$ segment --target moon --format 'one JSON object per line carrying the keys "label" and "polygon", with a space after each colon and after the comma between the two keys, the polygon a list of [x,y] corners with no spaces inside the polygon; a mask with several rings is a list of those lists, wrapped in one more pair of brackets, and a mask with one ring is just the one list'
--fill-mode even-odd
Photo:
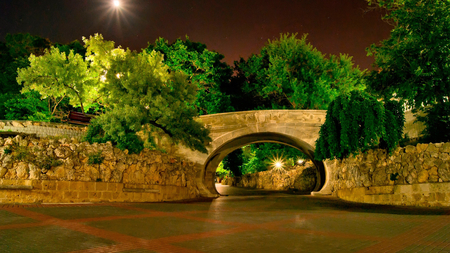
{"label": "moon", "polygon": [[115,0],[113,1],[113,5],[116,7],[120,7],[121,3],[119,2],[121,1]]}

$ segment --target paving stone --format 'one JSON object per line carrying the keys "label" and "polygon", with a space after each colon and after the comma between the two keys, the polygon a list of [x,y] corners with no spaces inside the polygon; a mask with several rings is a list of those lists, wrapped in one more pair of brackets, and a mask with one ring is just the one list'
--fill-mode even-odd
{"label": "paving stone", "polygon": [[86,253],[109,252],[136,253],[171,252],[183,253],[204,252],[218,253],[223,252],[257,253],[272,252],[340,252],[450,252],[450,208],[439,209],[383,206],[345,202],[336,198],[261,191],[252,191],[217,185],[217,189],[225,196],[211,201],[190,203],[121,203],[26,205],[0,205],[0,252],[69,252]]}

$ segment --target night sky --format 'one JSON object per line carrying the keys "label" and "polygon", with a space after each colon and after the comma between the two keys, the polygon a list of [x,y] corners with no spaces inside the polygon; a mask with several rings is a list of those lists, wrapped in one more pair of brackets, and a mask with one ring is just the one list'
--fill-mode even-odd
{"label": "night sky", "polygon": [[392,27],[381,20],[382,13],[375,11],[369,11],[365,0],[224,0],[122,0],[121,11],[112,8],[112,0],[0,0],[0,37],[2,41],[7,33],[29,33],[50,39],[53,42],[67,43],[100,32],[106,39],[115,41],[117,45],[137,50],[147,47],[148,42],[152,43],[159,37],[163,37],[172,42],[178,38],[183,38],[187,35],[194,41],[206,44],[208,49],[217,51],[225,56],[225,61],[230,64],[242,57],[246,59],[252,53],[257,53],[268,40],[278,38],[280,33],[298,33],[300,38],[303,33],[309,33],[308,40],[323,53],[332,54],[344,53],[353,56],[356,64],[363,68],[369,68],[374,60],[366,56],[365,48],[372,44],[387,38]]}

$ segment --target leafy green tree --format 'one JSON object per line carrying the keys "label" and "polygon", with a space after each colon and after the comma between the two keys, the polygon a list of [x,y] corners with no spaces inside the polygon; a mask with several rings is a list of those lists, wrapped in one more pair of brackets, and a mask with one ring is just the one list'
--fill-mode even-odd
{"label": "leafy green tree", "polygon": [[228,85],[232,74],[232,69],[226,63],[222,62],[224,56],[216,52],[208,50],[204,44],[190,41],[188,37],[184,40],[178,39],[173,43],[169,45],[168,41],[162,38],[157,39],[154,44],[149,44],[146,50],[148,52],[154,51],[161,52],[164,56],[164,63],[169,66],[171,71],[180,71],[187,75],[189,80],[197,86],[198,90],[194,104],[200,114],[212,114],[222,112],[233,111],[229,96],[223,93],[222,89]]}
{"label": "leafy green tree", "polygon": [[36,56],[32,53],[29,58],[30,66],[19,70],[18,73],[17,82],[24,86],[21,92],[25,92],[33,90],[39,92],[43,98],[51,97],[57,100],[52,111],[52,115],[56,110],[58,104],[67,96],[71,105],[75,107],[80,106],[82,112],[91,107],[98,98],[99,75],[98,72],[94,71],[89,67],[90,63],[84,60],[82,56],[74,53],[72,49],[69,54],[63,53],[57,47],[53,47],[49,50],[46,50],[43,56]]}
{"label": "leafy green tree", "polygon": [[315,159],[319,160],[339,158],[340,159],[345,158],[352,154],[357,154],[378,146],[387,149],[390,153],[397,147],[402,135],[403,127],[405,119],[401,104],[396,101],[392,101],[381,102],[367,93],[359,91],[353,91],[349,94],[344,94],[337,97],[329,106],[324,124],[320,127],[319,138],[316,142]]}
{"label": "leafy green tree", "polygon": [[243,153],[242,149],[236,149],[225,157],[222,161],[221,164],[223,165],[223,169],[231,172],[233,176],[239,176],[243,175],[241,166],[243,163]]}
{"label": "leafy green tree", "polygon": [[354,67],[351,57],[344,55],[337,56],[331,55],[327,57],[307,42],[305,34],[300,40],[296,34],[281,35],[279,39],[271,41],[261,49],[260,54],[250,56],[247,61],[241,60],[235,64],[238,75],[233,84],[227,92],[241,93],[248,94],[246,98],[253,98],[254,103],[245,105],[244,110],[255,109],[326,109],[333,99],[339,95],[357,89],[364,89],[364,84],[361,72],[358,67]]}
{"label": "leafy green tree", "polygon": [[85,58],[87,50],[86,47],[77,40],[76,40],[66,44],[55,43],[55,45],[54,46],[58,48],[61,51],[59,52],[63,52],[67,55],[69,55],[71,50],[75,53],[73,54],[78,54]]}
{"label": "leafy green tree", "polygon": [[[46,101],[40,99],[39,93],[35,92],[28,92],[23,94],[7,94],[8,98],[0,104],[0,109],[2,113],[1,118],[9,120],[25,120],[40,121],[49,122],[52,118],[49,110]],[[0,101],[2,100],[0,97]]]}
{"label": "leafy green tree", "polygon": [[24,68],[29,66],[28,58],[30,54],[41,55],[43,54],[45,49],[49,48],[51,44],[48,40],[37,36],[33,36],[29,34],[7,34],[5,38],[5,42],[0,42],[0,92],[4,93],[19,94],[21,87],[16,81],[18,68]]}
{"label": "leafy green tree", "polygon": [[[230,85],[225,87],[225,93],[231,96],[231,101],[236,110],[275,109],[327,109],[328,105],[339,95],[354,90],[364,89],[363,71],[353,65],[352,58],[345,55],[337,56],[333,55],[327,56],[321,53],[308,42],[306,34],[299,39],[296,34],[284,34],[278,39],[271,41],[261,49],[259,54],[250,56],[247,60],[241,59],[235,63],[235,75],[232,79]],[[251,145],[252,152],[242,158],[244,163],[240,166],[244,173],[254,172],[266,169],[269,158],[283,154],[286,159],[296,160],[303,153],[290,147],[271,143],[267,143],[263,145],[257,144]]]}
{"label": "leafy green tree", "polygon": [[424,135],[422,141],[427,142],[439,143],[440,142],[446,142],[450,141],[450,105],[449,101],[444,103],[437,103],[432,106],[429,106],[423,109],[425,116],[418,115],[417,119],[425,124],[426,127],[422,133]]}
{"label": "leafy green tree", "polygon": [[307,159],[307,156],[297,149],[282,144],[272,143],[258,143],[249,145],[243,148],[244,152],[244,162],[241,167],[242,174],[248,174],[263,171],[265,171],[273,166],[274,162],[279,160],[283,162],[285,166],[293,166],[299,160]]}
{"label": "leafy green tree", "polygon": [[102,103],[105,107],[106,112],[94,120],[94,125],[101,126],[101,131],[89,135],[91,139],[111,139],[123,148],[133,147],[132,152],[138,152],[142,144],[136,136],[137,131],[151,143],[155,143],[154,137],[165,134],[175,143],[181,143],[192,149],[206,152],[205,143],[209,142],[208,130],[200,123],[192,119],[198,114],[192,105],[196,98],[196,89],[195,85],[187,81],[187,76],[179,71],[169,71],[169,67],[163,63],[163,55],[154,51],[138,53],[114,47],[114,42],[104,41],[100,34],[85,41],[88,46],[88,59],[92,59],[95,68],[103,68],[104,78],[100,91]]}
{"label": "leafy green tree", "polygon": [[[443,0],[368,0],[369,4],[386,10],[386,15],[382,18],[394,25],[390,37],[379,44],[373,44],[368,49],[368,54],[375,56],[375,66],[377,70],[372,71],[367,79],[369,87],[387,100],[393,97],[401,101],[414,110],[425,110],[430,113],[431,118],[425,117],[421,118],[429,128],[426,133],[434,135],[433,140],[450,141],[449,136],[440,134],[450,131],[450,125],[447,120],[449,108],[450,86],[450,1]],[[435,113],[445,113],[445,115],[439,115]]]}

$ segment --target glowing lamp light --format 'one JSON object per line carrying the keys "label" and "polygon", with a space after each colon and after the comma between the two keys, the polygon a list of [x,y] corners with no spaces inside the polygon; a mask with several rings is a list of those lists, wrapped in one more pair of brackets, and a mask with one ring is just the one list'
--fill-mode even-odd
{"label": "glowing lamp light", "polygon": [[270,164],[273,169],[281,172],[284,171],[285,162],[283,156],[284,155],[276,155],[270,159]]}
{"label": "glowing lamp light", "polygon": [[272,165],[273,169],[277,170],[278,171],[282,171],[284,170],[283,166],[284,168],[284,160],[283,162],[282,158],[276,158],[272,160]]}

